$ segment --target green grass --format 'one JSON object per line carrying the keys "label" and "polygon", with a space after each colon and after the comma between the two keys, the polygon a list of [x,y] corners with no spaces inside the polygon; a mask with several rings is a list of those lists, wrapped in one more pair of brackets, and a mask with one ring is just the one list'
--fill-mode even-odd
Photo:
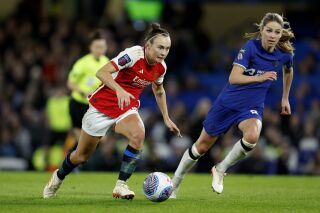
{"label": "green grass", "polygon": [[135,212],[185,212],[194,212],[198,213],[203,212],[303,212],[320,212],[320,177],[266,176],[229,175],[225,179],[225,189],[223,193],[219,195],[212,192],[211,187],[211,176],[208,174],[189,174],[182,183],[177,200],[169,200],[162,203],[154,203],[146,199],[142,192],[142,184],[147,173],[135,173],[129,181],[129,186],[136,194],[136,198],[132,201],[117,199],[113,199],[111,195],[114,184],[117,177],[117,173],[86,173],[72,174],[66,178],[56,198],[47,200],[42,199],[42,191],[44,186],[50,177],[50,173],[20,172],[0,172],[0,212],[68,212],[124,212],[128,213]]}

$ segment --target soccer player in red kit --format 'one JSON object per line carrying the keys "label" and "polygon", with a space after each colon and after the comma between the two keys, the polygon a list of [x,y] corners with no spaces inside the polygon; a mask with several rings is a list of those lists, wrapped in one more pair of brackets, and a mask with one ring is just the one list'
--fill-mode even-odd
{"label": "soccer player in red kit", "polygon": [[101,80],[102,84],[89,98],[90,106],[83,118],[81,132],[78,147],[73,151],[68,153],[61,167],[54,172],[48,183],[45,187],[43,193],[43,198],[50,198],[55,196],[64,178],[77,166],[86,162],[95,150],[99,142],[101,137],[106,135],[109,129],[113,129],[117,133],[124,135],[128,139],[129,143],[123,154],[123,158],[117,182],[113,191],[113,197],[117,198],[132,199],[136,194],[129,189],[126,182],[135,170],[137,163],[141,157],[141,152],[145,136],[145,130],[144,125],[138,113],[139,104],[139,96],[145,87],[152,84],[152,89],[156,99],[157,104],[162,114],[166,126],[179,137],[181,137],[180,130],[170,119],[168,113],[166,99],[166,94],[163,85],[163,80],[167,68],[164,60],[168,55],[171,45],[171,41],[169,33],[158,24],[152,23],[145,39],[145,46],[135,46],[126,49],[99,70],[96,75]]}

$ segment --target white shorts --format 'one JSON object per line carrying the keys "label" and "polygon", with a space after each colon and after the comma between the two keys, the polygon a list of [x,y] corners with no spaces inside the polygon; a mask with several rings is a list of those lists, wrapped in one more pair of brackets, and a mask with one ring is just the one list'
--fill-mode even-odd
{"label": "white shorts", "polygon": [[130,109],[128,111],[116,118],[112,118],[102,113],[95,108],[90,104],[89,103],[89,108],[85,114],[82,120],[82,129],[87,133],[92,136],[105,136],[110,128],[111,127],[129,115],[133,114],[137,114],[139,117],[141,119],[137,110]]}

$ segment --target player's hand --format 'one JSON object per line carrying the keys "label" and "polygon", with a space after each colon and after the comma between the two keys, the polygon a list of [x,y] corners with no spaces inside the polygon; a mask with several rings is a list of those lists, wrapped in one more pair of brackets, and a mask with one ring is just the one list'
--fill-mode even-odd
{"label": "player's hand", "polygon": [[87,98],[90,94],[91,93],[87,93],[83,91],[81,91],[79,92],[82,97]]}
{"label": "player's hand", "polygon": [[282,99],[281,104],[281,113],[279,114],[284,115],[291,115],[291,109],[289,101],[286,99]]}
{"label": "player's hand", "polygon": [[277,72],[272,71],[268,71],[262,74],[263,75],[258,76],[259,80],[259,82],[263,82],[269,80],[273,81],[277,80]]}
{"label": "player's hand", "polygon": [[91,96],[93,94],[90,92],[86,93],[85,94],[86,99],[87,98]]}
{"label": "player's hand", "polygon": [[130,98],[135,99],[135,97],[131,94],[127,92],[123,89],[120,89],[116,91],[116,93],[118,101],[118,105],[121,110],[125,109],[124,108],[124,107],[128,107],[130,104]]}
{"label": "player's hand", "polygon": [[182,136],[180,132],[180,130],[173,121],[170,120],[172,119],[167,118],[169,119],[165,119],[164,121],[166,125],[172,133],[173,131],[175,135],[179,137],[183,137]]}

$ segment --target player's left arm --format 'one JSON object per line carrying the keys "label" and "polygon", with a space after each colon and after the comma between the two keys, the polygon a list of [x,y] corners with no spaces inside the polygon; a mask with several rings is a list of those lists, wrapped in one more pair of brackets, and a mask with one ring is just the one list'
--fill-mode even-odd
{"label": "player's left arm", "polygon": [[170,118],[168,112],[167,104],[166,99],[166,93],[164,89],[163,84],[158,84],[154,82],[152,85],[152,89],[158,106],[161,112],[165,123],[167,127],[179,137],[182,137],[179,129],[176,125]]}
{"label": "player's left arm", "polygon": [[281,103],[281,114],[284,115],[290,115],[291,113],[291,109],[289,101],[289,94],[293,78],[293,69],[292,67],[288,68],[285,66],[284,65],[283,72],[283,91]]}

